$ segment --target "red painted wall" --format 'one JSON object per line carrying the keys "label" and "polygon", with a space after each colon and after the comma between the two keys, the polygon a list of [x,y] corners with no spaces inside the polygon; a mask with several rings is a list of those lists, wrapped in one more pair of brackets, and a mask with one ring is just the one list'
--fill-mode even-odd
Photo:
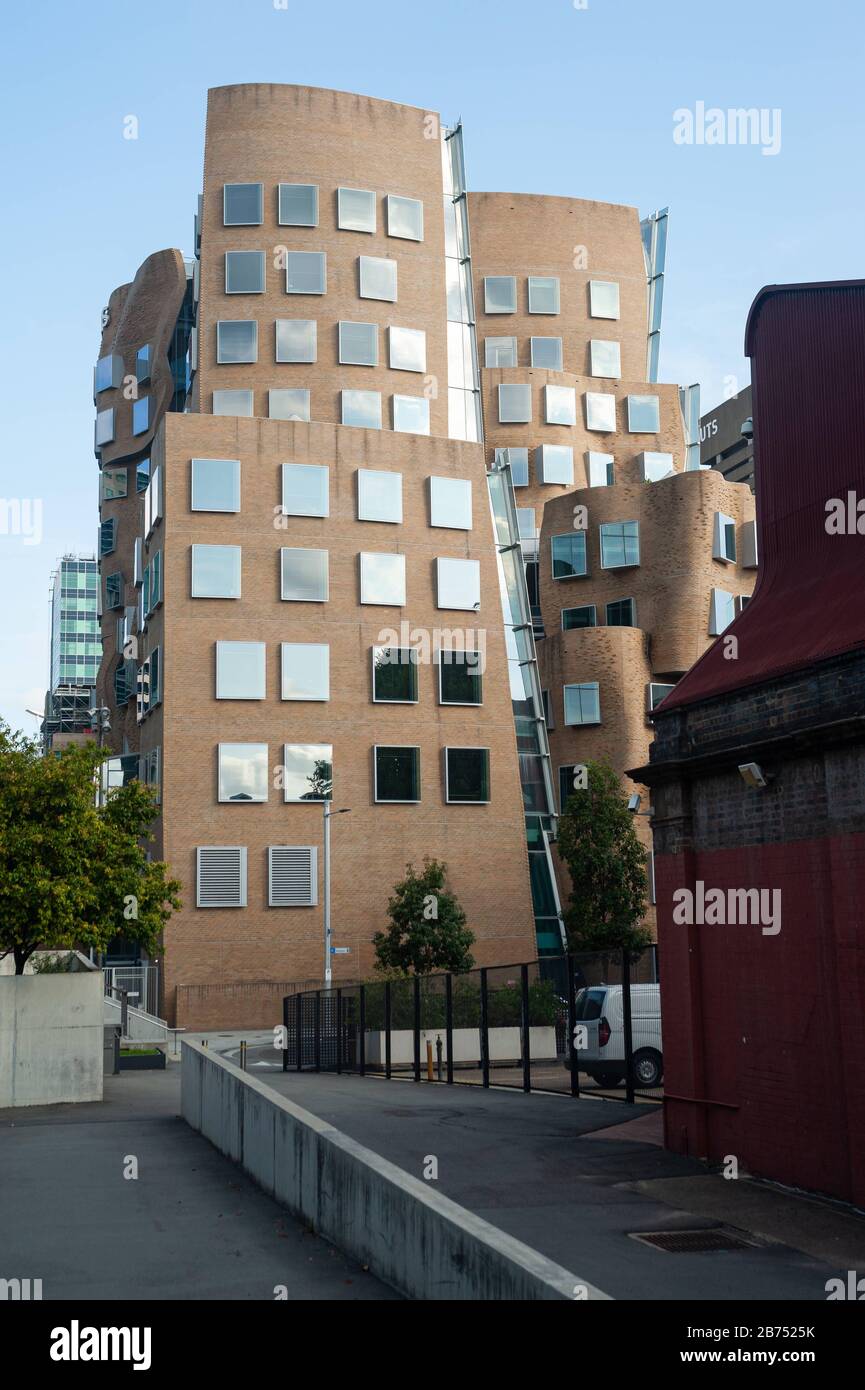
{"label": "red painted wall", "polygon": [[[741,1169],[799,1187],[833,1194],[865,1207],[865,942],[862,930],[862,904],[865,900],[865,833],[823,839],[660,857],[655,862],[660,917],[664,924],[661,940],[666,1142],[669,1148],[718,1161],[735,1154]],[[782,929],[777,936],[763,936],[759,926],[676,926],[672,920],[674,891],[697,880],[716,888],[762,887],[782,890]],[[708,1100],[733,1106],[696,1104]]]}

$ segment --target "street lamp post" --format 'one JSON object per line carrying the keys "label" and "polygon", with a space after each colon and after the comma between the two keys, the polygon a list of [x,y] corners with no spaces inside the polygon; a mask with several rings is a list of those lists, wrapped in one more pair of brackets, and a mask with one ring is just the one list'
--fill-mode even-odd
{"label": "street lamp post", "polygon": [[[88,710],[88,714],[94,719],[97,733],[97,746],[101,750],[103,746],[105,733],[110,731],[110,710],[106,707],[97,707]],[[101,808],[104,802],[104,764],[100,763],[98,770],[97,805]]]}
{"label": "street lamp post", "polygon": [[329,988],[332,980],[331,929],[330,868],[330,819],[335,815],[348,813],[351,808],[342,808],[335,811],[330,808],[330,804],[326,799],[323,803],[323,817],[324,823],[323,842],[324,862],[323,867],[324,889],[324,947],[325,953],[324,976],[325,987]]}

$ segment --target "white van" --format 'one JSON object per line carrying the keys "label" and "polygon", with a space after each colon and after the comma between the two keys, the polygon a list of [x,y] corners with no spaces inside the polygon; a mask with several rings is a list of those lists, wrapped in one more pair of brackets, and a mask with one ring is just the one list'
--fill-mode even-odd
{"label": "white van", "polygon": [[[582,989],[577,993],[575,1014],[578,1025],[586,1028],[585,1046],[577,1049],[577,1067],[602,1086],[620,1086],[626,1077],[622,985],[598,985]],[[630,985],[633,1051],[633,1080],[637,1089],[653,1089],[661,1084],[663,1073],[660,997],[660,986],[656,983]],[[566,1053],[565,1067],[570,1063]]]}

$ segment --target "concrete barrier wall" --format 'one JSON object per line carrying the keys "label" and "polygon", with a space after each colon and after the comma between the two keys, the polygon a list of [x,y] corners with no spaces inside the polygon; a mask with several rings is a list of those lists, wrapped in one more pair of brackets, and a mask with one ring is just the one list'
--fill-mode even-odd
{"label": "concrete barrier wall", "polygon": [[187,1123],[240,1165],[270,1195],[405,1296],[419,1300],[542,1300],[607,1299],[601,1291],[437,1192],[194,1041],[182,1041],[182,1114]]}
{"label": "concrete barrier wall", "polygon": [[103,1091],[103,988],[102,971],[0,977],[0,1108],[7,1107],[102,1100]]}

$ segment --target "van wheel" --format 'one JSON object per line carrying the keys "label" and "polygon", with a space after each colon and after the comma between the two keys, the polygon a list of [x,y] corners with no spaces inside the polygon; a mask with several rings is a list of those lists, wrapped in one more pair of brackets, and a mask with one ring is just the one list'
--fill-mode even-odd
{"label": "van wheel", "polygon": [[634,1055],[633,1064],[633,1072],[635,1085],[639,1088],[651,1089],[659,1086],[663,1076],[663,1067],[661,1054],[652,1049],[641,1049]]}
{"label": "van wheel", "polygon": [[615,1088],[621,1086],[624,1082],[624,1076],[621,1072],[607,1071],[599,1071],[588,1073],[599,1086],[607,1088]]}

